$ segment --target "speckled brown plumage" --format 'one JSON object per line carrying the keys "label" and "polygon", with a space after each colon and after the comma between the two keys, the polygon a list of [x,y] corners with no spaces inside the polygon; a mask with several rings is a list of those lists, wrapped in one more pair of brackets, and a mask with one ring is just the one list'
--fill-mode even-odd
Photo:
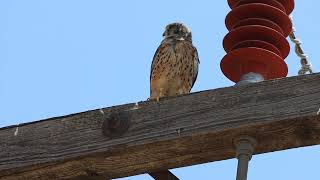
{"label": "speckled brown plumage", "polygon": [[154,56],[151,67],[150,84],[150,100],[158,100],[162,97],[175,96],[189,93],[195,82],[197,77],[199,60],[196,48],[192,45],[191,32],[183,24],[179,23],[175,23],[167,25],[164,35],[165,37],[161,44],[158,48]]}

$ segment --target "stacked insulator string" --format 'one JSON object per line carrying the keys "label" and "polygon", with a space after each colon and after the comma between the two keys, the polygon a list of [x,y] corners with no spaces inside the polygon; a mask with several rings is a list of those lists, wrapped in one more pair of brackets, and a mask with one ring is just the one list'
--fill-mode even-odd
{"label": "stacked insulator string", "polygon": [[227,78],[236,83],[240,81],[243,76],[249,73],[253,73],[261,75],[265,80],[277,78],[286,77],[288,72],[288,68],[284,60],[288,56],[290,49],[289,42],[285,39],[292,31],[292,24],[289,15],[294,10],[294,0],[228,0],[229,5],[232,9],[226,18],[226,26],[230,32],[224,37],[223,46],[227,54],[222,60],[220,65],[223,72]]}

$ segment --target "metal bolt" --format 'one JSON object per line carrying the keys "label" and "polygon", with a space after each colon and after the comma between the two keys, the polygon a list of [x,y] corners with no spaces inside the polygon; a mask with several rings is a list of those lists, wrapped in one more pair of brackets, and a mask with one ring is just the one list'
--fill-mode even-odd
{"label": "metal bolt", "polygon": [[254,147],[257,145],[256,140],[248,136],[241,136],[241,137],[235,140],[234,143],[236,150],[236,156],[238,160],[237,176],[236,180],[247,180],[248,169],[249,161],[251,160],[253,152],[254,152]]}
{"label": "metal bolt", "polygon": [[118,137],[122,135],[129,129],[130,123],[129,113],[125,111],[121,112],[113,112],[107,117],[105,119],[102,125],[102,131],[104,135],[111,138],[116,137]]}
{"label": "metal bolt", "polygon": [[264,81],[264,77],[260,74],[251,72],[243,75],[238,83],[236,83],[236,86],[243,85],[245,85],[258,82]]}

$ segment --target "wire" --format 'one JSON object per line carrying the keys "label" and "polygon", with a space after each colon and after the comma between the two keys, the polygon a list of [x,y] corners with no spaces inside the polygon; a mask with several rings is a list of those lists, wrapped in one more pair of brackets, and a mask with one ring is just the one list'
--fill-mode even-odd
{"label": "wire", "polygon": [[[308,71],[310,75],[311,74],[313,73],[311,66],[312,67],[311,63],[309,62],[307,54],[305,54],[301,46],[302,42],[296,37],[295,33],[296,31],[294,27],[290,35],[289,36],[291,40],[295,45],[295,52],[300,59],[301,67],[301,68],[298,72],[299,75],[303,75],[308,73]],[[290,16],[290,20],[291,20],[293,24],[293,21],[292,16]]]}

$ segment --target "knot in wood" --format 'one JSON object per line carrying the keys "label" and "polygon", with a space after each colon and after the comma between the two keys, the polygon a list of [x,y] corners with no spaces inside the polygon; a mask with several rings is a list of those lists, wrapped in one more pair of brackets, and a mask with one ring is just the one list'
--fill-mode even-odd
{"label": "knot in wood", "polygon": [[105,118],[103,123],[102,126],[102,131],[104,135],[111,138],[116,137],[118,137],[122,135],[128,130],[130,122],[129,117],[129,113],[124,111],[122,112],[112,112],[109,116]]}

